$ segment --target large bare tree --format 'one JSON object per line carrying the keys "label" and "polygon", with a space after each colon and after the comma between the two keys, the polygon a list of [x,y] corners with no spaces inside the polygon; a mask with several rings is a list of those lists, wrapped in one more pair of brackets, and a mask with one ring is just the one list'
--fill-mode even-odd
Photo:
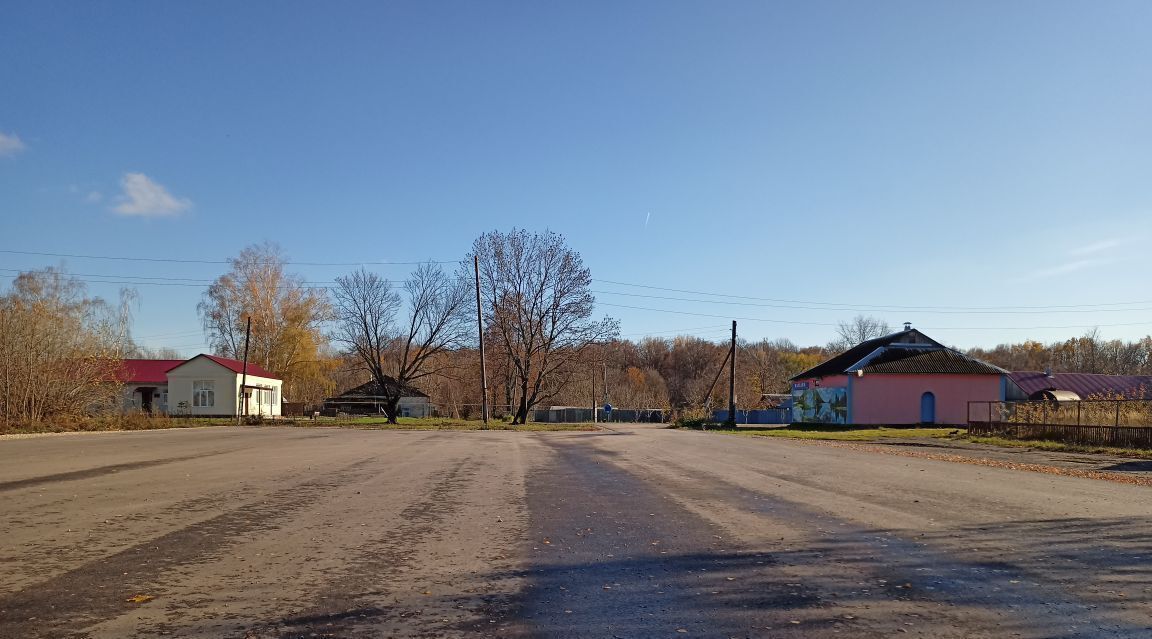
{"label": "large bare tree", "polygon": [[828,349],[834,351],[843,351],[865,341],[890,334],[892,330],[889,324],[883,320],[872,316],[857,315],[852,320],[847,322],[843,321],[839,322],[836,329],[837,337],[828,345]]}
{"label": "large bare tree", "polygon": [[437,357],[455,347],[466,344],[470,338],[469,316],[471,295],[467,280],[457,274],[447,274],[437,263],[419,265],[402,287],[403,297],[388,279],[362,269],[344,277],[338,277],[333,294],[337,323],[334,339],[343,344],[355,355],[371,375],[385,400],[383,408],[390,422],[396,423],[400,400],[409,385],[428,376],[442,374],[450,367],[450,358]]}
{"label": "large bare tree", "polygon": [[246,320],[251,316],[252,328],[248,360],[284,377],[285,397],[298,400],[297,393],[325,376],[325,358],[321,356],[327,340],[322,326],[333,314],[324,289],[307,285],[302,277],[285,272],[286,259],[277,245],[267,243],[245,247],[231,262],[231,270],[215,281],[204,294],[198,309],[208,341],[216,354],[238,360],[244,356]]}
{"label": "large bare tree", "polygon": [[568,246],[561,235],[551,232],[536,233],[515,229],[507,233],[493,231],[475,239],[472,256],[478,258],[481,287],[484,299],[484,320],[497,336],[511,369],[516,393],[513,423],[525,424],[530,409],[559,392],[576,373],[589,345],[614,339],[618,334],[618,322],[610,318],[592,321],[594,298],[590,291],[591,277],[579,254]]}

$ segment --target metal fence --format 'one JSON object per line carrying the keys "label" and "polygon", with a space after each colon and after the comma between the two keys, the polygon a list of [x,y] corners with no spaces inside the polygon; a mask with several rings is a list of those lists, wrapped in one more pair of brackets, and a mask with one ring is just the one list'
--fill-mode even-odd
{"label": "metal fence", "polygon": [[[661,409],[627,409],[613,408],[610,412],[599,407],[596,411],[596,421],[600,422],[655,423],[663,423],[668,417],[669,413]],[[548,409],[537,409],[533,411],[533,421],[545,423],[581,423],[593,421],[592,407],[553,407]]]}
{"label": "metal fence", "polygon": [[1080,401],[1017,401],[969,402],[968,409],[969,433],[974,435],[1001,436],[1022,439],[1043,439],[1070,443],[1124,447],[1152,448],[1152,400],[1084,400]]}
{"label": "metal fence", "polygon": [[[736,410],[734,423],[749,425],[771,425],[792,423],[792,409],[782,408],[780,409],[768,409]],[[728,422],[728,410],[715,410],[712,416],[713,421],[719,423]]]}

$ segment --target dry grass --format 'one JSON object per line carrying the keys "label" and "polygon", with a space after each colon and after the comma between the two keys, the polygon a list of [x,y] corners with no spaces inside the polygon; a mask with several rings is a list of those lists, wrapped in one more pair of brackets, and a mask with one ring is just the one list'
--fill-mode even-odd
{"label": "dry grass", "polygon": [[784,428],[747,428],[727,429],[719,432],[748,436],[847,441],[869,441],[886,438],[948,438],[964,432],[962,429],[950,428],[886,428],[882,427],[868,428],[854,428],[830,426],[802,426],[795,425]]}
{"label": "dry grass", "polygon": [[0,434],[21,434],[75,432],[87,432],[143,430],[196,427],[210,425],[223,425],[235,422],[229,419],[194,419],[174,418],[163,416],[150,416],[138,413],[85,417],[57,417],[44,422],[14,424],[6,428],[0,427]]}
{"label": "dry grass", "polygon": [[1059,452],[1065,452],[1098,454],[1145,459],[1152,459],[1152,450],[1109,447],[1065,443],[1047,440],[1012,439],[999,437],[968,436],[964,439],[973,443],[1009,447],[1026,448]]}

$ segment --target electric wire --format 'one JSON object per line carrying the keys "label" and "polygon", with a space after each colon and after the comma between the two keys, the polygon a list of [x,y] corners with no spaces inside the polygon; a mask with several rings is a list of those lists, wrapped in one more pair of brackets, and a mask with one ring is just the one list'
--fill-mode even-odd
{"label": "electric wire", "polygon": [[[232,264],[232,260],[165,258],[150,258],[107,256],[88,256],[76,253],[51,253],[32,251],[18,251],[7,249],[0,249],[0,253],[16,254],[14,256],[28,256],[79,259],[91,259],[125,261],[146,261],[150,263],[187,264]],[[275,264],[294,264],[300,266],[413,266],[423,264],[458,264],[462,260],[441,260],[428,259],[413,261],[375,261],[371,260],[353,261],[309,261],[275,260]]]}
{"label": "electric wire", "polygon": [[1089,304],[1019,306],[911,306],[886,304],[878,305],[846,303],[759,297],[664,287],[600,279],[593,279],[593,281],[614,285],[682,293],[757,301],[849,307],[877,311],[885,309],[894,309],[898,311],[932,309],[986,310],[1007,309],[1044,309],[1067,308],[1083,308],[1099,306],[1117,306],[1141,304],[1152,304],[1152,300],[1140,300],[1124,302],[1112,302]]}

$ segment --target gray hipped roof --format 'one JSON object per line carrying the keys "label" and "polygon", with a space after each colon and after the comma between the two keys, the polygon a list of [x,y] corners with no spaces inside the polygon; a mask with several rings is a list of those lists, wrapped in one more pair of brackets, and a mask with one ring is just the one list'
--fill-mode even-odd
{"label": "gray hipped roof", "polygon": [[[346,391],[337,396],[328,398],[327,402],[338,402],[342,400],[359,400],[386,397],[385,389],[374,381],[370,381]],[[387,390],[393,392],[399,387],[399,397],[428,397],[428,395],[410,385],[399,385],[392,377],[386,377],[385,381],[389,386]]]}
{"label": "gray hipped roof", "polygon": [[919,374],[1007,374],[1006,370],[944,346],[915,329],[909,329],[863,342],[816,366],[791,378],[793,380],[857,373]]}

